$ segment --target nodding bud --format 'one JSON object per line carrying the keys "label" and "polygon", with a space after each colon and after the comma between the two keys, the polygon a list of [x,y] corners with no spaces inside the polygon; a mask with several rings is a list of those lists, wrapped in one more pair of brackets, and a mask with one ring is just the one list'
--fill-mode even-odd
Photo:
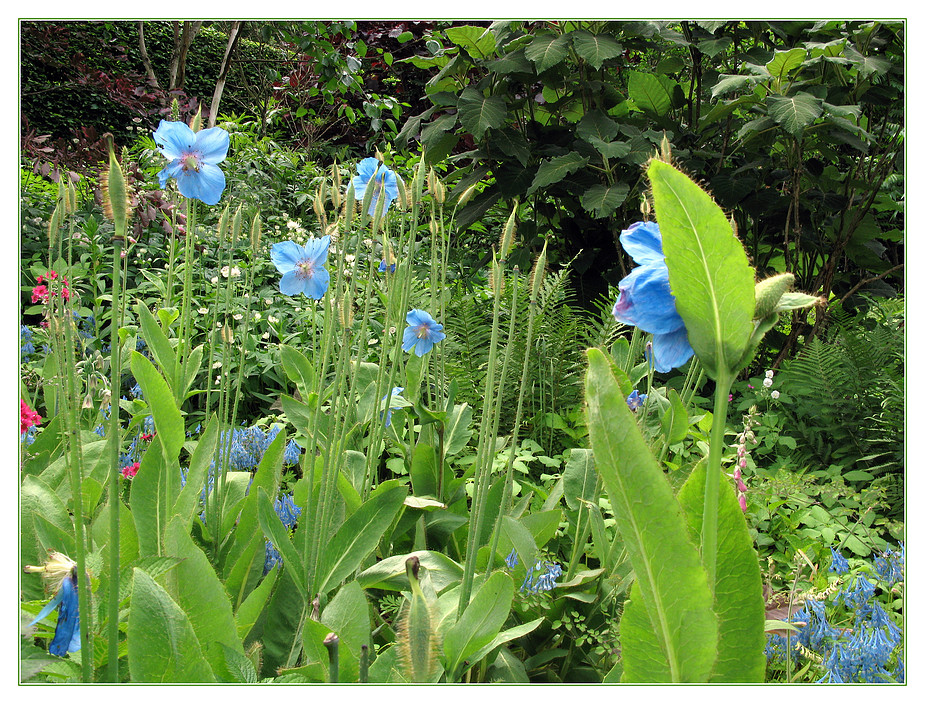
{"label": "nodding bud", "polygon": [[504,278],[502,268],[500,262],[496,259],[492,262],[492,267],[489,273],[489,285],[494,294],[500,295],[504,290]]}
{"label": "nodding bud", "polygon": [[785,273],[770,277],[756,284],[755,289],[755,309],[754,318],[760,320],[765,318],[772,313],[783,295],[793,286],[795,279],[793,273],[785,272]]}
{"label": "nodding bud", "polygon": [[262,222],[259,213],[254,216],[251,227],[250,241],[251,243],[252,251],[256,253],[260,245],[262,233]]}
{"label": "nodding bud", "polygon": [[60,226],[61,216],[61,208],[59,203],[55,207],[49,220],[47,233],[49,242],[49,246],[53,248],[57,242],[58,232]]}
{"label": "nodding bud", "polygon": [[199,132],[202,128],[202,109],[200,104],[196,114],[193,118],[190,123],[190,127],[193,132]]}
{"label": "nodding bud", "polygon": [[415,165],[415,174],[412,180],[412,203],[416,204],[420,203],[422,199],[423,189],[425,178],[424,173],[425,167],[422,153],[422,160]]}
{"label": "nodding bud", "polygon": [[125,178],[115,155],[112,144],[110,141],[109,162],[109,168],[102,179],[104,213],[115,225],[115,238],[124,239],[128,218],[129,209],[128,194]]}
{"label": "nodding bud", "polygon": [[514,237],[516,233],[516,220],[518,203],[515,199],[514,207],[505,225],[500,242],[500,258],[502,262],[506,260],[509,253],[512,247]]}
{"label": "nodding bud", "polygon": [[642,201],[640,205],[640,210],[645,220],[648,220],[652,212],[652,208],[647,196],[643,193]]}
{"label": "nodding bud", "polygon": [[395,628],[399,659],[407,679],[412,682],[429,682],[437,670],[437,655],[440,649],[435,605],[425,595],[419,581],[418,574],[420,563],[416,556],[411,556],[405,561],[406,573],[410,583],[412,596],[402,609]]}
{"label": "nodding bud", "polygon": [[418,556],[412,555],[406,561],[406,572],[408,573],[409,579],[416,581],[419,579],[420,560]]}
{"label": "nodding bud", "polygon": [[546,255],[548,242],[544,242],[543,248],[536,261],[530,276],[531,290],[531,302],[536,302],[545,273],[547,254]]}
{"label": "nodding bud", "polygon": [[437,175],[433,168],[431,168],[428,173],[428,188],[435,201],[439,204],[445,203],[446,193],[446,188]]}
{"label": "nodding bud", "polygon": [[226,322],[222,329],[222,339],[224,343],[231,345],[233,342],[233,333],[231,328]]}

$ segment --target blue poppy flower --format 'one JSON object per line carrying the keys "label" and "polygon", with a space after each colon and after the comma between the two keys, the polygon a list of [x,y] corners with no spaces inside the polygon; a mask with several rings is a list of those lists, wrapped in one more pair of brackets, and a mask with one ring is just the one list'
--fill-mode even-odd
{"label": "blue poppy flower", "polygon": [[[390,427],[391,423],[392,412],[403,407],[401,406],[390,406],[387,410],[385,416],[385,427]],[[405,387],[394,387],[389,395],[384,396],[381,400],[384,402],[387,399],[391,397],[400,395],[403,391]],[[380,418],[382,415],[380,412]]]}
{"label": "blue poppy flower", "polygon": [[444,326],[437,323],[427,312],[417,309],[413,309],[406,316],[407,327],[404,331],[402,349],[407,352],[413,349],[416,355],[420,357],[432,349],[434,344],[444,339],[447,335],[442,332]]}
{"label": "blue poppy flower", "polygon": [[367,188],[372,181],[374,185],[374,192],[367,211],[370,216],[374,216],[379,196],[383,195],[385,199],[382,213],[387,212],[392,201],[398,197],[397,175],[372,156],[361,160],[357,167],[358,175],[353,177],[354,195],[359,202],[364,199]]}
{"label": "blue poppy flower", "polygon": [[631,394],[627,397],[626,402],[629,408],[634,411],[641,407],[647,398],[647,394],[639,394],[638,390],[633,390]]}
{"label": "blue poppy flower", "polygon": [[394,273],[396,269],[396,264],[392,263],[391,265],[387,265],[386,260],[382,259],[378,267],[378,270],[381,274],[387,271],[390,273]]}
{"label": "blue poppy flower", "polygon": [[161,152],[170,162],[159,174],[161,188],[165,188],[168,178],[174,178],[181,194],[186,197],[199,200],[209,205],[217,204],[225,187],[225,176],[217,164],[225,159],[230,142],[228,132],[221,128],[215,127],[195,132],[183,122],[170,122],[162,120],[153,135],[154,140]]}
{"label": "blue poppy flower", "polygon": [[280,290],[283,294],[291,296],[301,293],[316,300],[321,300],[329,285],[330,275],[325,266],[331,236],[326,235],[320,238],[312,238],[304,247],[292,241],[287,241],[273,244],[271,248],[271,259],[276,267],[283,275],[280,282]]}
{"label": "blue poppy flower", "polygon": [[65,555],[52,551],[46,563],[40,567],[25,566],[25,572],[41,572],[49,585],[55,589],[55,595],[29,625],[31,626],[45,618],[57,607],[58,613],[54,636],[49,646],[49,654],[64,657],[69,652],[80,651],[79,604],[77,589],[77,578],[76,563]]}
{"label": "blue poppy flower", "polygon": [[662,247],[661,235],[657,223],[640,222],[632,225],[621,233],[620,240],[624,249],[639,265],[619,283],[620,295],[613,309],[613,315],[618,321],[632,325],[653,334],[652,362],[656,371],[665,372],[683,365],[693,354],[683,320],[677,311],[674,297],[670,289],[668,271]]}

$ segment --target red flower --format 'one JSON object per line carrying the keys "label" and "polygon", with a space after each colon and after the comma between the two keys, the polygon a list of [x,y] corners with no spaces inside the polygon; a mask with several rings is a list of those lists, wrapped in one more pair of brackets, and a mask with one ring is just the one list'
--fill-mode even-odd
{"label": "red flower", "polygon": [[140,467],[140,462],[134,462],[134,464],[123,467],[121,471],[122,475],[127,478],[131,478],[136,475]]}
{"label": "red flower", "polygon": [[26,432],[32,426],[41,424],[42,418],[38,413],[31,409],[25,401],[21,399],[21,434]]}
{"label": "red flower", "polygon": [[40,284],[33,288],[32,293],[32,297],[31,299],[32,303],[37,303],[39,302],[46,303],[49,297],[49,293],[47,288],[44,284]]}

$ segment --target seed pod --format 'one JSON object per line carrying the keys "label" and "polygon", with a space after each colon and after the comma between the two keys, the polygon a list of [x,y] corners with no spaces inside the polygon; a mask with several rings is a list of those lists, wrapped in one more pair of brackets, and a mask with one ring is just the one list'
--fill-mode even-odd
{"label": "seed pod", "polygon": [[517,201],[515,200],[514,206],[510,215],[505,225],[500,242],[500,261],[505,261],[512,247],[513,241],[516,231]]}

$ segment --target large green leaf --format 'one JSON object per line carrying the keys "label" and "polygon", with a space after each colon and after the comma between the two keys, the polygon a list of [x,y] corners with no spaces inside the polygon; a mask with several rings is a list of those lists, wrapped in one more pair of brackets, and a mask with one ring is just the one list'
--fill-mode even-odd
{"label": "large green leaf", "polygon": [[[168,467],[165,462],[161,443],[155,441],[151,443],[141,460],[139,470],[133,480],[129,502],[138,538],[140,556],[164,555],[164,537],[176,500],[169,496]],[[178,475],[176,481],[179,485],[179,468],[175,467]]]}
{"label": "large green leaf", "polygon": [[537,73],[541,73],[549,68],[556,65],[567,57],[569,42],[569,35],[542,34],[533,38],[531,42],[526,46],[524,52],[526,57],[535,64]]}
{"label": "large green leaf", "polygon": [[[590,438],[597,469],[603,480],[617,524],[635,573],[648,624],[657,647],[654,651],[649,640],[641,640],[624,631],[622,641],[625,662],[653,661],[665,664],[653,670],[654,676],[676,682],[706,682],[716,656],[717,632],[716,617],[712,610],[713,599],[699,554],[688,534],[682,510],[662,470],[652,455],[611,371],[610,362],[600,350],[590,348],[586,389]],[[651,681],[649,670],[627,667],[623,676],[629,681]]]}
{"label": "large green leaf", "polygon": [[767,102],[769,115],[788,132],[797,137],[801,136],[805,127],[811,123],[822,114],[822,100],[803,91],[790,96],[768,96]]}
{"label": "large green leaf", "polygon": [[215,678],[188,617],[181,607],[145,572],[137,568],[133,572],[133,590],[127,628],[127,648],[130,678],[132,682],[141,683],[152,682],[195,683],[214,682]]}
{"label": "large green leaf", "polygon": [[514,583],[507,574],[499,571],[492,574],[481,586],[458,621],[445,634],[443,642],[445,666],[449,681],[454,681],[464,663],[469,657],[494,640],[499,633],[509,615],[514,594]]}
{"label": "large green leaf", "polygon": [[656,217],[660,228],[671,288],[676,300],[677,309],[686,326],[690,344],[710,377],[716,379],[719,374],[734,373],[747,348],[751,334],[755,302],[754,293],[755,276],[744,249],[721,208],[692,180],[673,167],[659,160],[652,160],[647,171],[652,188]]}
{"label": "large green leaf", "polygon": [[628,71],[627,89],[630,97],[639,109],[656,116],[663,116],[668,112],[671,106],[671,95],[666,84],[653,74],[636,71]]}
{"label": "large green leaf", "polygon": [[258,496],[257,513],[259,525],[267,539],[271,542],[281,555],[284,567],[294,582],[299,594],[307,604],[308,594],[305,583],[305,569],[303,561],[293,545],[286,528],[282,523],[263,487],[258,487],[257,492]]}
{"label": "large green leaf", "polygon": [[163,377],[146,357],[137,352],[132,352],[130,365],[132,372],[139,384],[153,415],[157,435],[165,450],[165,457],[170,461],[176,460],[185,440],[185,426],[182,414],[175,401],[169,386]]}
{"label": "large green leaf", "polygon": [[333,589],[360,566],[374,549],[402,506],[407,492],[406,485],[381,485],[360,508],[345,521],[330,540],[323,547],[316,577],[317,593],[323,594]]}
{"label": "large green leaf", "polygon": [[445,34],[452,43],[466,50],[474,59],[485,59],[495,53],[495,35],[485,27],[465,25],[446,29]]}
{"label": "large green leaf", "polygon": [[[714,606],[719,622],[718,654],[711,681],[716,682],[763,682],[765,672],[765,601],[763,595],[760,568],[744,516],[731,485],[724,480],[720,487],[718,522],[718,543],[716,573],[714,588],[715,598]],[[689,531],[694,540],[699,543],[703,518],[706,463],[700,462],[677,495],[685,513]]]}
{"label": "large green leaf", "polygon": [[165,544],[168,554],[182,559],[166,578],[168,593],[186,614],[213,672],[222,676],[226,675],[226,663],[221,644],[243,654],[243,647],[238,636],[231,604],[223,586],[204,552],[196,546],[187,532],[185,522],[177,516],[168,525]]}
{"label": "large green leaf", "polygon": [[597,69],[608,59],[620,56],[624,48],[610,36],[606,35],[593,34],[585,30],[579,30],[572,33],[572,44],[575,51],[580,57]]}
{"label": "large green leaf", "polygon": [[145,304],[139,302],[135,307],[135,312],[138,317],[145,342],[152,353],[158,365],[170,384],[175,396],[179,398],[185,389],[180,389],[175,375],[177,371],[176,362],[176,353],[168,338]]}
{"label": "large green leaf", "polygon": [[462,566],[441,553],[430,551],[417,551],[408,554],[391,556],[375,563],[357,576],[357,582],[364,588],[368,589],[372,588],[385,590],[402,591],[410,589],[410,584],[406,572],[406,562],[409,557],[416,556],[419,560],[421,567],[429,573],[434,589],[439,592],[462,578]]}
{"label": "large green leaf", "polygon": [[589,160],[588,156],[583,156],[575,150],[567,154],[544,161],[539,167],[527,194],[531,194],[538,189],[560,181],[570,174],[585,166]]}
{"label": "large green leaf", "polygon": [[597,184],[588,189],[581,198],[581,205],[587,212],[591,213],[597,218],[605,218],[612,214],[625,200],[629,192],[629,186],[624,183],[617,183],[608,186]]}
{"label": "large green leaf", "polygon": [[789,50],[776,50],[771,61],[766,64],[765,67],[769,73],[773,76],[778,90],[785,77],[791,72],[796,69],[803,63],[806,58],[807,53],[805,49],[797,47]]}
{"label": "large green leaf", "polygon": [[458,110],[459,122],[465,130],[471,133],[476,140],[480,140],[486,131],[490,128],[498,128],[503,125],[507,114],[507,106],[502,96],[485,96],[480,90],[468,85],[460,94],[457,106]]}

